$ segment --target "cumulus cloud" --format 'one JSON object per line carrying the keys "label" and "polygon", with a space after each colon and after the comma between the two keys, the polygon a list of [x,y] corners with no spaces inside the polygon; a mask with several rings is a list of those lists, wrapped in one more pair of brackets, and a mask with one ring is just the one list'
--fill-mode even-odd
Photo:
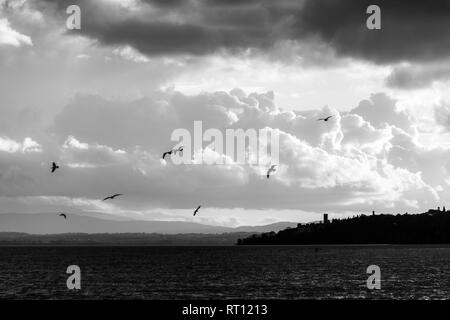
{"label": "cumulus cloud", "polygon": [[368,154],[378,154],[385,150],[388,145],[388,143],[392,138],[392,129],[388,126],[380,128],[375,128],[371,123],[367,121],[361,116],[357,114],[350,113],[343,116],[342,119],[342,132],[343,136],[342,143],[344,146],[357,147]]}
{"label": "cumulus cloud", "polygon": [[[57,116],[52,130],[58,139],[62,139],[59,154],[62,163],[68,167],[61,174],[71,181],[70,186],[54,179],[51,185],[43,181],[39,194],[70,196],[90,199],[121,190],[129,196],[119,204],[125,209],[154,207],[189,208],[202,199],[208,199],[207,207],[226,208],[261,209],[265,208],[292,209],[311,211],[327,209],[335,212],[366,209],[368,205],[380,208],[414,207],[430,204],[440,197],[437,186],[446,184],[427,164],[427,159],[444,158],[420,146],[409,133],[401,128],[410,125],[407,115],[397,111],[395,101],[384,95],[376,95],[350,112],[342,114],[331,108],[301,112],[283,111],[276,107],[273,93],[261,94],[247,94],[236,88],[230,92],[218,92],[189,96],[170,91],[156,93],[151,97],[130,103],[106,101],[98,97],[80,95]],[[269,185],[264,175],[266,167],[244,165],[226,161],[224,165],[195,164],[191,165],[175,165],[169,158],[163,166],[160,159],[162,153],[178,142],[170,140],[171,132],[178,127],[192,130],[194,120],[203,121],[204,129],[215,128],[222,130],[228,128],[255,129],[270,128],[280,133],[280,166],[277,174],[272,176]],[[214,159],[223,156],[205,142],[201,156]],[[335,114],[329,123],[318,122],[317,118],[326,114]],[[28,196],[36,193],[30,189],[21,191]],[[371,108],[379,108],[380,112],[372,112]],[[192,158],[199,157],[192,150]],[[39,180],[40,173],[32,179]]]}
{"label": "cumulus cloud", "polygon": [[[11,197],[60,197],[82,199],[93,203],[110,193],[120,192],[128,195],[115,203],[114,208],[101,208],[94,206],[92,210],[115,213],[120,211],[133,213],[164,208],[169,211],[185,210],[201,203],[210,208],[253,210],[299,210],[303,212],[330,212],[346,214],[351,211],[424,210],[440,199],[446,199],[450,186],[444,180],[450,170],[450,150],[445,148],[433,149],[422,146],[408,129],[413,123],[406,112],[398,110],[394,100],[383,94],[376,94],[349,112],[342,113],[330,107],[307,111],[283,111],[276,106],[274,93],[246,93],[238,88],[227,92],[214,92],[188,96],[171,90],[157,92],[145,98],[127,102],[107,100],[91,95],[78,95],[56,117],[49,131],[59,144],[52,152],[64,168],[49,180],[46,164],[50,163],[49,153],[31,157],[22,152],[18,143],[3,139],[1,144],[9,156],[0,156],[1,185],[0,192]],[[236,163],[230,158],[221,165],[196,164],[195,158],[201,156],[209,160],[230,156],[219,152],[208,142],[204,142],[199,152],[192,150],[193,165],[176,164],[168,157],[163,165],[160,159],[163,152],[175,146],[180,141],[171,141],[171,132],[178,128],[185,128],[193,134],[193,121],[203,121],[203,133],[207,128],[226,129],[268,129],[278,131],[280,139],[280,165],[277,172],[268,181],[264,174],[269,163],[255,166]],[[330,114],[335,115],[326,123],[317,121],[318,117]],[[75,207],[86,210],[86,206],[73,203]],[[248,149],[249,157],[256,156],[252,149]],[[20,145],[33,146],[30,140]]]}
{"label": "cumulus cloud", "polygon": [[33,152],[42,152],[42,148],[41,145],[29,137],[27,137],[22,141],[24,142],[18,142],[7,137],[0,137],[0,151],[11,153],[20,152],[24,153]]}
{"label": "cumulus cloud", "polygon": [[400,110],[396,104],[396,100],[389,97],[385,94],[379,93],[371,95],[370,100],[364,100],[360,102],[358,106],[350,111],[350,113],[358,114],[375,126],[380,127],[386,124],[392,124],[404,130],[409,130],[411,127],[411,122],[408,115],[405,110]]}

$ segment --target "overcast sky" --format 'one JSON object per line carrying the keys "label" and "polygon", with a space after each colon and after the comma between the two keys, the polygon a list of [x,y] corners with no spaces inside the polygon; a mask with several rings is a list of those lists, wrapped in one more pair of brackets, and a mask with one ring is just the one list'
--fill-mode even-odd
{"label": "overcast sky", "polygon": [[[413,213],[444,205],[450,208],[450,36],[450,1],[339,1],[307,0],[303,1],[215,0],[53,0],[0,0],[0,213],[67,212],[99,212],[141,219],[181,220],[230,226],[271,223],[278,221],[314,221],[326,212],[335,217],[372,212]],[[160,160],[161,154],[174,146],[169,136],[177,128],[192,129],[194,120],[202,120],[204,128],[270,128],[280,130],[280,169],[268,181],[261,173],[261,168],[244,165],[176,165]],[[366,9],[372,3],[381,7],[381,30],[368,30]],[[68,30],[66,8],[77,3],[81,9],[81,30]],[[124,197],[108,202],[98,201],[111,193],[125,193]],[[52,160],[61,163],[61,169],[52,175],[48,169]],[[203,204],[202,213],[192,218],[192,210]],[[330,114],[335,116],[326,123],[315,120]]]}

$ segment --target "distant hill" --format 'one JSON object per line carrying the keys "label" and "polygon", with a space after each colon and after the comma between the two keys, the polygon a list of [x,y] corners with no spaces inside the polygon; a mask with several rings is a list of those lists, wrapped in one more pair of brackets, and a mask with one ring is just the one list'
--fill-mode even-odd
{"label": "distant hill", "polygon": [[253,232],[257,233],[261,232],[278,231],[283,229],[289,226],[294,227],[297,223],[287,222],[276,223],[264,226],[248,226],[235,228],[214,226],[190,222],[174,221],[153,221],[131,220],[118,220],[114,218],[108,219],[107,215],[93,217],[84,215],[74,214],[68,214],[67,220],[54,213],[18,214],[0,214],[0,232],[18,232],[30,234],[52,234],[75,233],[86,233],[90,234],[99,233],[153,233],[166,234],[195,233],[216,234],[240,232]]}
{"label": "distant hill", "polygon": [[362,215],[356,217],[343,219],[335,219],[327,223],[318,223],[300,224],[295,228],[287,229],[276,232],[263,233],[238,240],[238,244],[247,245],[271,245],[328,244],[435,244],[450,243],[450,211],[429,210],[427,213],[417,214],[407,214],[399,215],[386,214],[366,216]]}
{"label": "distant hill", "polygon": [[205,234],[201,233],[185,234],[168,234],[146,233],[97,233],[93,234],[79,233],[49,234],[41,235],[21,233],[0,233],[0,246],[16,245],[27,246],[43,245],[48,246],[62,246],[66,245],[87,246],[91,245],[136,246],[195,246],[199,245],[204,246],[211,246],[234,245],[239,238],[250,236],[253,233],[245,232],[239,232],[216,234]]}

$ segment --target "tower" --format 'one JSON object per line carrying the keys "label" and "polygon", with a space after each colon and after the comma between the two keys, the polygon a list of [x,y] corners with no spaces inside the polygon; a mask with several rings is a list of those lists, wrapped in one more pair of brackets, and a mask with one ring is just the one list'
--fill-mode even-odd
{"label": "tower", "polygon": [[328,214],[324,213],[326,214],[323,214],[323,223],[326,224],[328,223]]}

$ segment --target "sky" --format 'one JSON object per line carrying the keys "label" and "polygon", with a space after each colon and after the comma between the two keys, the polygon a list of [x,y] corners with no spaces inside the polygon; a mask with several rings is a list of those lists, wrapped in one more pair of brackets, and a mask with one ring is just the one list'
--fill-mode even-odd
{"label": "sky", "polygon": [[[35,213],[40,212],[101,213],[136,219],[192,221],[223,226],[258,225],[282,221],[318,221],[326,211],[333,218],[376,212],[397,213],[415,213],[450,204],[450,58],[450,1],[425,1],[306,0],[302,1],[226,0],[52,0],[0,0],[0,213]],[[222,165],[175,165],[170,159],[162,160],[160,155],[175,145],[170,136],[178,127],[192,130],[194,121],[202,121],[204,128],[269,129],[279,133],[280,163],[278,170],[268,180],[263,174],[267,168],[233,163]],[[71,30],[66,27],[67,7],[75,4],[81,8],[81,30]],[[373,3],[381,8],[381,30],[368,30],[366,9]],[[123,192],[123,197],[107,202],[101,201],[106,195]],[[54,175],[49,170],[52,160],[62,166]],[[327,123],[316,119],[327,115],[334,115]],[[202,209],[194,218],[191,213],[201,203]],[[205,144],[200,153],[209,152]]]}

